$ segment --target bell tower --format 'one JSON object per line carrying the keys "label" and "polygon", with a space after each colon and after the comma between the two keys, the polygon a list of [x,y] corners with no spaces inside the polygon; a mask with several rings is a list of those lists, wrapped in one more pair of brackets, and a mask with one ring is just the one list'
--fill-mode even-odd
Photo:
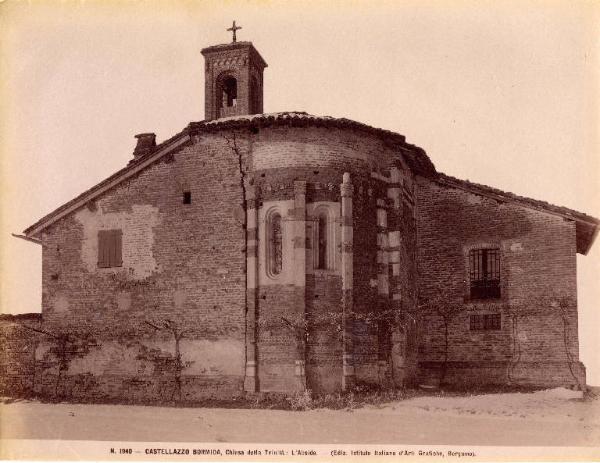
{"label": "bell tower", "polygon": [[205,48],[201,52],[205,59],[205,120],[210,120],[241,115],[258,114],[263,112],[263,72],[267,64],[254,47],[251,42],[237,42],[236,33],[241,27],[236,26],[234,20],[232,28],[228,30],[233,32],[233,41],[228,44],[217,45]]}

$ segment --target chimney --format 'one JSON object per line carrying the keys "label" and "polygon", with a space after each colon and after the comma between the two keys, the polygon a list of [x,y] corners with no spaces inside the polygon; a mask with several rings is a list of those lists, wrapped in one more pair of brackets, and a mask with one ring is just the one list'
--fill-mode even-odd
{"label": "chimney", "polygon": [[156,146],[156,135],[153,133],[143,133],[135,135],[137,142],[133,154],[135,160],[152,152]]}

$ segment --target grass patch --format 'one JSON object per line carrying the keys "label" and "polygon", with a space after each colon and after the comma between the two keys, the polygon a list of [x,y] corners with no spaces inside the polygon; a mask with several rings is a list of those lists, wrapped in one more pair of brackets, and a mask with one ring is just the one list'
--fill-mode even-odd
{"label": "grass patch", "polygon": [[[179,401],[169,400],[159,398],[131,400],[120,398],[99,397],[89,398],[52,398],[36,395],[31,395],[16,397],[1,397],[1,403],[8,404],[23,401],[37,401],[43,403],[93,404],[151,406],[186,408],[263,409],[300,411],[317,409],[352,410],[367,406],[376,406],[406,400],[417,397],[465,397],[484,394],[519,393],[529,393],[544,389],[539,387],[486,385],[463,387],[455,386],[432,390],[416,388],[394,389],[385,389],[370,385],[359,385],[349,392],[315,394],[309,390],[292,394],[262,392],[226,398],[210,397],[192,400],[185,398]],[[588,387],[587,400],[597,400],[600,396],[600,387]]]}

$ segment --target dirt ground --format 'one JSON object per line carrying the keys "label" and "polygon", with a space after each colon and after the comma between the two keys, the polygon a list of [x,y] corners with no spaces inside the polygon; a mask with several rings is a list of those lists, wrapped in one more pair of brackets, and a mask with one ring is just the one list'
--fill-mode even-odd
{"label": "dirt ground", "polygon": [[16,401],[3,404],[0,409],[0,432],[3,439],[45,439],[186,442],[275,443],[323,443],[476,445],[539,446],[600,446],[600,400],[582,401],[578,392],[561,388],[530,393],[488,394],[452,397],[417,397],[401,401],[342,410],[285,411],[281,410],[156,407],[125,405],[51,404],[29,401]]}

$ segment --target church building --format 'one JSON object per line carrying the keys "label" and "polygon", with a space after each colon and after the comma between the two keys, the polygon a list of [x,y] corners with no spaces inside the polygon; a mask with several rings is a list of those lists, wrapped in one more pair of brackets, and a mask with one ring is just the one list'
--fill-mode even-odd
{"label": "church building", "polygon": [[185,400],[232,397],[259,392],[297,393],[308,389],[316,393],[350,391],[357,387],[404,387],[423,384],[473,387],[485,384],[548,386],[585,384],[585,368],[579,360],[576,265],[576,253],[587,254],[598,230],[599,220],[579,212],[438,173],[423,148],[407,142],[403,135],[342,118],[316,116],[301,112],[265,113],[263,106],[265,60],[252,43],[235,40],[205,48],[205,118],[158,144],[154,133],[138,133],[131,160],[120,170],[28,227],[22,237],[42,245],[42,311],[30,357],[35,379],[19,370],[8,375],[13,387],[83,399],[167,400],[176,395]]}

